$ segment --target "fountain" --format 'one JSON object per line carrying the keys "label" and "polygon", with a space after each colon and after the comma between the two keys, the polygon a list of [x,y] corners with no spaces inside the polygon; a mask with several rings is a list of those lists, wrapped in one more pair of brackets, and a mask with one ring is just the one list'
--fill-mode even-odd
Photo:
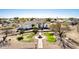
{"label": "fountain", "polygon": [[37,37],[41,39],[43,37],[40,35]]}

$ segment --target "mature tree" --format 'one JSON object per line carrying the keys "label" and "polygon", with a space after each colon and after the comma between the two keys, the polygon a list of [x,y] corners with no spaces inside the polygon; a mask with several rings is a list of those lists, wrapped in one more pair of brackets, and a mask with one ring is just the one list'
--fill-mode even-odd
{"label": "mature tree", "polygon": [[2,18],[0,18],[0,23],[2,23]]}
{"label": "mature tree", "polygon": [[29,18],[25,18],[27,22],[28,20],[29,22]]}
{"label": "mature tree", "polygon": [[35,24],[30,25],[33,27],[31,28],[35,27]]}
{"label": "mature tree", "polygon": [[12,34],[11,28],[12,29],[14,28],[11,27],[3,27],[2,30],[4,31],[5,37],[4,35],[3,40],[7,40],[6,39],[8,35],[8,34]]}
{"label": "mature tree", "polygon": [[20,29],[20,33],[23,37],[24,32],[23,28],[21,31]]}
{"label": "mature tree", "polygon": [[30,21],[32,21],[36,18],[31,18]]}
{"label": "mature tree", "polygon": [[60,22],[56,23],[55,23],[50,26],[51,30],[57,34],[59,38],[60,42],[61,43],[62,43],[63,48],[65,48],[65,44],[63,40],[64,36],[64,31],[66,31],[62,29],[62,23],[58,23]]}
{"label": "mature tree", "polygon": [[33,32],[36,34],[38,32],[38,28],[37,27],[33,27]]}
{"label": "mature tree", "polygon": [[50,22],[52,19],[50,18],[46,18],[46,21]]}
{"label": "mature tree", "polygon": [[26,19],[24,18],[20,18],[20,20],[19,21],[24,23],[25,21],[26,23]]}
{"label": "mature tree", "polygon": [[13,31],[10,30],[14,28],[10,27],[4,27],[3,29],[6,36]]}
{"label": "mature tree", "polygon": [[41,29],[41,23],[38,23],[38,28]]}
{"label": "mature tree", "polygon": [[57,19],[53,19],[56,21],[57,21]]}
{"label": "mature tree", "polygon": [[69,20],[73,21],[75,19],[73,18],[69,18]]}
{"label": "mature tree", "polygon": [[77,25],[77,32],[79,32],[79,22]]}
{"label": "mature tree", "polygon": [[14,17],[14,21],[15,23],[19,23],[20,21],[19,22],[19,17]]}
{"label": "mature tree", "polygon": [[15,20],[19,19],[19,17],[14,17]]}
{"label": "mature tree", "polygon": [[62,23],[62,24],[64,28],[63,29],[67,31],[70,31],[71,30],[69,26],[69,23],[65,21],[65,22]]}
{"label": "mature tree", "polygon": [[63,20],[63,18],[59,18],[62,20]]}
{"label": "mature tree", "polygon": [[71,20],[71,25],[77,25],[78,23],[78,19],[76,18],[69,18],[70,22]]}
{"label": "mature tree", "polygon": [[3,20],[4,19],[0,18],[0,22],[2,25],[3,26],[4,25]]}

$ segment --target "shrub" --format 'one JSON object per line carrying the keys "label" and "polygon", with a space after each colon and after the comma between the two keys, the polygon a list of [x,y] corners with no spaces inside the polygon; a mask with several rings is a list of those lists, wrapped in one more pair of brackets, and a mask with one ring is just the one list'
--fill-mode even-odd
{"label": "shrub", "polygon": [[21,37],[18,37],[17,39],[18,41],[23,40],[23,39],[22,35]]}
{"label": "shrub", "polygon": [[35,24],[30,25],[33,27],[31,28],[35,27]]}
{"label": "shrub", "polygon": [[24,30],[20,30],[20,34],[23,34],[24,32]]}

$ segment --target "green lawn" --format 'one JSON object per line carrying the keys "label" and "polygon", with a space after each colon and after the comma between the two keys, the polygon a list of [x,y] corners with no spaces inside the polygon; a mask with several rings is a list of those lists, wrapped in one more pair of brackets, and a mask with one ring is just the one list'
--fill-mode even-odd
{"label": "green lawn", "polygon": [[56,36],[51,34],[52,33],[46,32],[45,31],[44,35],[47,36],[47,41],[50,42],[56,42]]}
{"label": "green lawn", "polygon": [[33,36],[36,35],[32,32],[28,33],[27,33],[22,36],[23,35],[21,35],[17,37],[22,37],[24,38],[20,41],[28,42],[32,42],[33,40]]}
{"label": "green lawn", "polygon": [[29,33],[27,36],[27,34],[22,37],[24,38],[23,41],[29,42],[33,41],[33,36],[36,34],[32,33]]}

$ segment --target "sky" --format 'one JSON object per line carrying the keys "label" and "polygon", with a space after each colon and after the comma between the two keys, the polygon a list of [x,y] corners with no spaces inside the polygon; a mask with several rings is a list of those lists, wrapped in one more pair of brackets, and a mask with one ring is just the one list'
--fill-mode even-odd
{"label": "sky", "polygon": [[79,9],[0,9],[0,17],[12,18],[13,17],[33,17],[40,18],[51,17],[55,17],[53,18],[58,17],[63,17],[61,18],[68,17],[79,17]]}

